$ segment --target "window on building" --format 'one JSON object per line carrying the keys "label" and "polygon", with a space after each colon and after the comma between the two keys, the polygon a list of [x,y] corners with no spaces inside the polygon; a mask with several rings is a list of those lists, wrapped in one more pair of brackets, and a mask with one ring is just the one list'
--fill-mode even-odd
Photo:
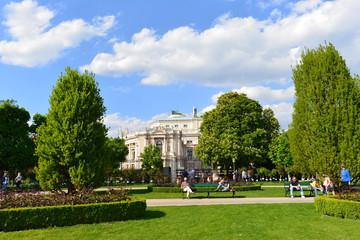
{"label": "window on building", "polygon": [[179,125],[175,125],[175,128],[179,127],[177,126]]}
{"label": "window on building", "polygon": [[192,159],[193,157],[193,153],[192,149],[188,149],[187,151],[187,155],[188,159]]}
{"label": "window on building", "polygon": [[135,149],[132,149],[131,154],[131,159],[134,160],[135,160]]}
{"label": "window on building", "polygon": [[167,129],[169,126],[170,125],[166,125]]}
{"label": "window on building", "polygon": [[184,128],[187,128],[187,125],[184,125]]}
{"label": "window on building", "polygon": [[191,144],[192,142],[192,140],[187,140],[187,144]]}
{"label": "window on building", "polygon": [[162,153],[162,142],[163,141],[159,140],[157,142],[156,140],[156,145],[160,150]]}

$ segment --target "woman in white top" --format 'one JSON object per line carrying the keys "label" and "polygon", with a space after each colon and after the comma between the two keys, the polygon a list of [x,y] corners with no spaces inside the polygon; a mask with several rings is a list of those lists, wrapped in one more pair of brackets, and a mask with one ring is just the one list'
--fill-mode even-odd
{"label": "woman in white top", "polygon": [[331,177],[326,177],[323,183],[324,186],[326,190],[326,194],[328,195],[330,190],[331,192],[332,190],[333,195],[335,195],[334,186],[330,178]]}
{"label": "woman in white top", "polygon": [[186,191],[187,193],[187,197],[185,198],[189,199],[189,195],[190,193],[194,194],[195,193],[191,190],[190,185],[188,182],[186,177],[185,176],[183,183],[182,181],[181,187],[185,193]]}

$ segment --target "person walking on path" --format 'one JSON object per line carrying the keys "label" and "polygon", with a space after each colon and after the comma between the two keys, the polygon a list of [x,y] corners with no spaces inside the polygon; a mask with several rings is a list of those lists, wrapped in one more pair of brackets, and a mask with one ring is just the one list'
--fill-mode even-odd
{"label": "person walking on path", "polygon": [[18,174],[16,178],[15,177],[15,182],[17,190],[20,190],[20,186],[22,179],[21,173],[19,171]]}
{"label": "person walking on path", "polygon": [[9,179],[7,175],[7,171],[4,171],[4,174],[2,178],[3,189],[4,193],[6,189],[9,184]]}
{"label": "person walking on path", "polygon": [[235,169],[235,171],[233,173],[233,178],[235,182],[238,182],[239,180],[239,173],[237,169]]}
{"label": "person walking on path", "polygon": [[194,194],[194,193],[191,189],[186,177],[185,176],[183,183],[182,181],[181,187],[184,192],[187,192],[187,197],[185,198],[189,199],[189,194],[191,194],[189,193]]}
{"label": "person walking on path", "polygon": [[247,174],[245,170],[243,170],[242,173],[242,180],[245,185],[246,182]]}
{"label": "person walking on path", "polygon": [[185,170],[183,173],[183,179],[187,178],[188,176],[188,172]]}
{"label": "person walking on path", "polygon": [[305,198],[302,187],[301,187],[299,182],[298,181],[295,176],[291,179],[290,184],[290,188],[291,198],[293,198],[293,192],[294,188],[296,190],[300,190],[301,194],[301,197],[304,198]]}
{"label": "person walking on path", "polygon": [[342,164],[344,165],[341,165],[342,170],[341,171],[341,179],[343,188],[346,192],[350,187],[351,179],[349,171],[346,169],[346,165]]}

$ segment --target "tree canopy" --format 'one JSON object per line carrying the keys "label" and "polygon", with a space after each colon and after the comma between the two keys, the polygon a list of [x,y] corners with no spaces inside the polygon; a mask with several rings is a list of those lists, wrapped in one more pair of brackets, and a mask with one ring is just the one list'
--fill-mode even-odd
{"label": "tree canopy", "polygon": [[149,146],[145,147],[143,153],[140,154],[141,159],[142,163],[142,168],[148,170],[152,169],[157,171],[160,170],[163,165],[162,155],[160,149],[154,145],[150,144]]}
{"label": "tree canopy", "polygon": [[36,170],[37,178],[40,184],[43,189],[60,189],[64,183],[70,192],[74,190],[76,186],[80,187],[87,186],[91,186],[95,187],[101,184],[104,179],[109,163],[109,152],[107,148],[106,139],[107,130],[102,120],[106,110],[103,104],[103,99],[100,95],[100,91],[94,75],[87,72],[81,74],[76,70],[72,70],[68,66],[63,74],[61,73],[56,85],[53,89],[49,100],[50,106],[46,120],[46,124],[42,124],[37,130],[39,135],[36,139],[36,154],[39,158],[39,164]]}
{"label": "tree canopy", "polygon": [[292,164],[292,158],[290,148],[290,144],[287,132],[283,131],[282,132],[278,137],[272,139],[272,141],[269,148],[269,156],[272,162],[277,166],[282,165],[286,168],[286,167],[290,167]]}
{"label": "tree canopy", "polygon": [[121,138],[117,137],[118,138],[108,138],[107,141],[108,146],[110,151],[111,151],[109,161],[110,159],[110,167],[112,167],[114,169],[119,168],[121,162],[125,162],[126,160],[126,156],[127,156],[129,152],[128,148],[125,144],[125,140]]}
{"label": "tree canopy", "polygon": [[14,100],[1,100],[0,103],[0,169],[9,171],[9,173],[14,174],[18,171],[24,171],[36,165],[36,161],[34,157],[34,152],[35,144],[30,140],[28,122],[30,118],[29,112],[23,108],[19,107]]}
{"label": "tree canopy", "polygon": [[219,97],[216,108],[204,114],[202,124],[200,128],[201,136],[198,144],[195,148],[196,156],[200,158],[204,165],[208,166],[212,164],[214,169],[218,166],[228,168],[233,166],[233,160],[235,160],[236,167],[247,166],[251,163],[258,165],[262,165],[267,158],[267,150],[272,138],[278,135],[279,124],[270,108],[263,111],[262,106],[256,101],[248,98],[245,94],[239,94],[235,92],[228,92]]}
{"label": "tree canopy", "polygon": [[37,128],[41,125],[45,123],[46,123],[46,116],[42,115],[38,113],[37,113],[35,114],[34,114],[33,118],[33,122],[29,129],[30,132],[36,134],[37,132]]}
{"label": "tree canopy", "polygon": [[346,164],[356,182],[360,176],[360,102],[359,77],[352,77],[344,59],[340,55],[333,45],[330,43],[324,46],[320,45],[317,49],[305,49],[302,54],[300,62],[292,69],[293,73],[293,79],[295,86],[295,98],[293,118],[293,122],[289,131],[289,137],[294,166],[299,171],[305,174],[310,174],[329,175],[334,181],[340,181],[340,168],[341,164]]}

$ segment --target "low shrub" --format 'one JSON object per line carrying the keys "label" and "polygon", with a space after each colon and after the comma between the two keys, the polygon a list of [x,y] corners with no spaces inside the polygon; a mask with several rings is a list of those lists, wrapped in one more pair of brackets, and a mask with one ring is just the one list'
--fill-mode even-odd
{"label": "low shrub", "polygon": [[145,215],[146,207],[146,200],[143,198],[132,198],[134,199],[117,202],[100,203],[79,205],[50,206],[44,207],[5,209],[0,210],[0,231],[14,231],[28,229],[42,228],[56,226],[67,226],[79,224],[84,224],[104,222],[117,221],[140,218]]}
{"label": "low shrub", "polygon": [[[33,183],[29,183],[31,184],[21,184],[20,187],[20,191],[27,191],[29,190],[42,191],[42,189],[39,184]],[[13,191],[17,190],[16,187],[17,186],[9,185],[11,186],[7,186],[6,191],[10,192]]]}
{"label": "low shrub", "polygon": [[356,202],[360,202],[360,191],[353,190],[350,192],[346,192],[342,191],[338,192],[337,199],[345,200],[356,201]]}
{"label": "low shrub", "polygon": [[334,216],[343,218],[356,219],[360,219],[360,202],[347,200],[338,199],[338,197],[336,196],[318,196],[320,197],[315,197],[314,203],[317,211],[322,213],[326,215]]}

